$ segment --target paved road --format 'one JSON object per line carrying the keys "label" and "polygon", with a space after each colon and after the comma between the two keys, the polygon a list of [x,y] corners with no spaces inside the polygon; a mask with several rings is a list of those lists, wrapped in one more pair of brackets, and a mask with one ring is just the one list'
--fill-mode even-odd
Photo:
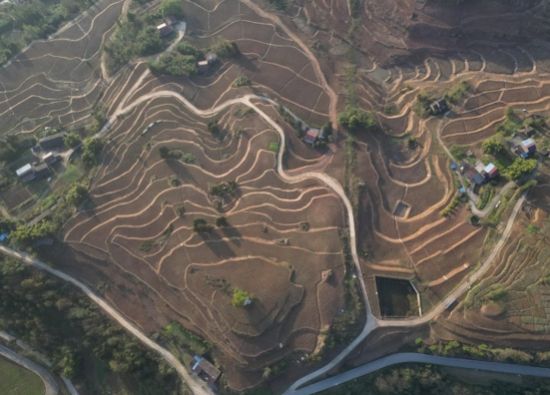
{"label": "paved road", "polygon": [[166,349],[153,341],[107,302],[96,294],[87,286],[78,280],[65,273],[53,268],[25,253],[13,250],[5,246],[0,246],[0,253],[7,255],[20,260],[24,263],[46,272],[77,287],[99,307],[113,319],[134,336],[147,347],[157,353],[171,366],[175,369],[178,374],[192,390],[194,394],[201,395],[213,395],[212,390],[196,376],[192,376],[178,359]]}
{"label": "paved road", "polygon": [[341,374],[302,388],[293,393],[297,395],[308,395],[317,393],[337,386],[360,377],[390,366],[405,363],[419,363],[430,364],[449,367],[478,370],[515,375],[532,376],[546,378],[550,378],[550,369],[525,365],[506,363],[482,361],[459,358],[444,357],[415,353],[398,353],[381,358],[358,367]]}
{"label": "paved road", "polygon": [[44,385],[45,391],[45,395],[58,395],[60,390],[57,382],[51,373],[46,369],[27,358],[20,355],[8,348],[0,344],[0,355],[25,368],[39,376],[42,381]]}

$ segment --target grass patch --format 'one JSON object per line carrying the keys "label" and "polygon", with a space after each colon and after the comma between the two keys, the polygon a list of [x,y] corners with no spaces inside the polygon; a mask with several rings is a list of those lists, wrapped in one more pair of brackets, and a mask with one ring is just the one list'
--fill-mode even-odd
{"label": "grass patch", "polygon": [[451,88],[445,95],[446,100],[450,102],[455,105],[462,101],[468,93],[472,89],[471,85],[466,82],[467,81],[462,81]]}
{"label": "grass patch", "polygon": [[268,150],[274,152],[274,153],[278,153],[280,146],[278,142],[274,141],[268,144]]}
{"label": "grass patch", "polygon": [[44,395],[44,387],[39,377],[33,373],[19,366],[14,364],[3,358],[0,358],[0,393],[4,395]]}

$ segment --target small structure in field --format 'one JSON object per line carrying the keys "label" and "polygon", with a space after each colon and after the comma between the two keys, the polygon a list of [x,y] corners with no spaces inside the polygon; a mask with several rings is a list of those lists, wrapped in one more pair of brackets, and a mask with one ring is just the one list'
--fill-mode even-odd
{"label": "small structure in field", "polygon": [[217,368],[211,363],[203,357],[196,355],[193,358],[192,371],[195,373],[205,381],[209,383],[215,383],[221,375],[221,371]]}
{"label": "small structure in field", "polygon": [[42,150],[60,150],[64,148],[64,141],[65,133],[61,132],[44,137],[39,140],[38,145]]}
{"label": "small structure in field", "polygon": [[441,97],[441,99],[435,101],[430,104],[430,110],[433,116],[434,115],[441,115],[446,113],[449,109],[448,105],[445,99]]}
{"label": "small structure in field", "polygon": [[218,61],[218,57],[215,53],[211,52],[210,52],[206,54],[205,59],[198,62],[197,63],[197,68],[200,73],[204,73],[210,70]]}
{"label": "small structure in field", "polygon": [[319,129],[311,128],[309,128],[306,132],[303,139],[305,143],[306,143],[313,146],[314,145],[318,142],[320,137],[320,133],[321,133]]}

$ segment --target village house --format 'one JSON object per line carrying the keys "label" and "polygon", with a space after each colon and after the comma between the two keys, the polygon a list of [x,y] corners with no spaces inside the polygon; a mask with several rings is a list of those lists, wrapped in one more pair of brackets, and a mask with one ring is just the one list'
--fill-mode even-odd
{"label": "village house", "polygon": [[303,141],[308,144],[313,146],[319,140],[320,136],[320,130],[318,129],[313,128],[309,128],[306,132],[304,136]]}
{"label": "village house", "polygon": [[526,158],[530,157],[536,153],[536,146],[535,142],[533,138],[529,138],[524,140],[520,143],[519,150],[519,154],[522,158]]}
{"label": "village house", "polygon": [[38,145],[42,150],[60,150],[64,148],[64,141],[65,133],[62,132],[54,134],[42,138],[39,140]]}
{"label": "village house", "polygon": [[217,368],[211,363],[203,357],[195,355],[193,358],[192,371],[208,383],[212,384],[216,382],[221,375],[221,371]]}
{"label": "village house", "polygon": [[33,168],[31,164],[29,163],[28,163],[16,170],[16,174],[19,179],[24,182],[32,181],[35,177]]}
{"label": "village house", "polygon": [[215,53],[209,52],[208,54],[207,52],[205,59],[198,62],[197,65],[198,70],[200,73],[204,73],[210,70],[211,67],[215,65],[218,61],[218,57]]}
{"label": "village house", "polygon": [[163,38],[171,34],[173,31],[172,25],[168,23],[166,21],[156,26],[157,33],[158,32],[160,37]]}

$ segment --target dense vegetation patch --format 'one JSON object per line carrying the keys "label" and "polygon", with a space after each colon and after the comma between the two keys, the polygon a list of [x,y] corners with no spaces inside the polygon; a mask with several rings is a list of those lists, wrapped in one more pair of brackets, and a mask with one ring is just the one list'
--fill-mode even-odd
{"label": "dense vegetation patch", "polygon": [[168,366],[153,354],[145,350],[137,342],[109,320],[89,301],[73,288],[67,284],[38,272],[12,259],[2,259],[0,263],[0,326],[21,338],[48,356],[52,361],[56,372],[77,380],[86,381],[86,364],[92,359],[98,360],[108,371],[132,378],[140,383],[140,387],[148,394],[177,394],[177,377]]}

